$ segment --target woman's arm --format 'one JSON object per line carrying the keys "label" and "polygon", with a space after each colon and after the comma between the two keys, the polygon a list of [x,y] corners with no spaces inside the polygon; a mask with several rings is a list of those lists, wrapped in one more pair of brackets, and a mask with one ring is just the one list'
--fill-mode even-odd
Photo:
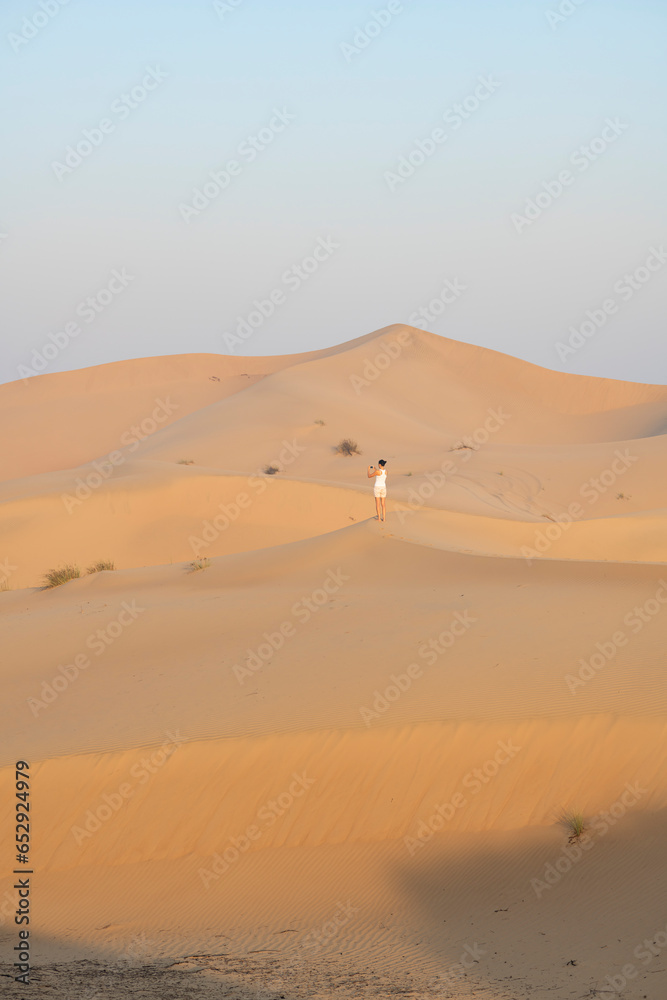
{"label": "woman's arm", "polygon": [[368,467],[367,476],[367,478],[372,478],[380,474],[379,473],[372,465]]}

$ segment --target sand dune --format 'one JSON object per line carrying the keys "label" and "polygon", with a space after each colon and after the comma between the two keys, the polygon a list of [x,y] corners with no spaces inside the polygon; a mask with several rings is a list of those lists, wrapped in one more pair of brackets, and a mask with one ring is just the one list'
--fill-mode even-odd
{"label": "sand dune", "polygon": [[84,568],[111,556],[119,568],[190,561],[248,549],[257,549],[310,537],[356,521],[368,514],[368,498],[359,491],[279,480],[272,476],[245,477],[220,474],[179,473],[171,467],[146,469],[147,462],[129,463],[98,489],[86,489],[85,480],[69,475],[39,479],[35,486],[59,491],[8,501],[0,509],[0,548],[16,566],[14,579],[19,586],[39,586],[47,568],[72,562]]}
{"label": "sand dune", "polygon": [[[162,746],[104,754],[69,755],[43,762],[33,776],[45,790],[40,801],[50,818],[49,840],[35,850],[34,862],[41,870],[60,871],[91,865],[104,867],[197,856],[206,871],[206,857],[219,853],[235,863],[234,841],[245,836],[242,855],[271,848],[405,840],[408,857],[419,851],[437,830],[462,831],[512,830],[532,826],[551,826],[570,810],[583,808],[588,815],[600,814],[626,792],[627,807],[653,811],[667,806],[667,723],[654,717],[620,720],[608,715],[564,720],[493,723],[487,721],[364,730],[333,730],[255,738],[181,742],[185,734],[168,730]],[[202,801],[202,788],[190,778],[203,771],[216,794]],[[545,769],[558,777],[543,789]],[[72,790],[64,802],[62,788]],[[256,825],[256,837],[245,832]],[[10,798],[9,782],[3,791]]]}
{"label": "sand dune", "polygon": [[[631,961],[638,970],[616,994],[663,1000],[667,980],[659,954],[644,965],[633,949],[664,929],[664,839],[667,793],[664,648],[667,630],[666,388],[559,374],[489,351],[396,325],[329,350],[282,358],[172,357],[126,362],[3,386],[0,407],[16,432],[5,437],[0,517],[4,764],[0,774],[0,815],[11,823],[13,759],[30,759],[35,792],[36,946],[45,986],[68,980],[72,997],[83,996],[99,961],[112,966],[106,986],[120,991],[148,968],[166,996],[351,996],[507,998],[595,996]],[[388,519],[377,523],[365,465],[381,455],[389,460]],[[83,575],[55,589],[40,589],[45,570],[67,563],[86,566],[112,559],[117,570]],[[120,438],[160,398],[179,405],[138,442]],[[0,940],[11,941],[12,858],[4,857],[0,890]],[[564,816],[583,812],[588,831],[570,845]],[[360,455],[335,454],[342,437],[357,440]]]}
{"label": "sand dune", "polygon": [[168,356],[113,363],[62,373],[41,375],[0,385],[0,417],[11,430],[0,443],[0,464],[4,480],[75,467],[117,449],[134,451],[139,443],[174,420],[180,420],[192,412],[241,391],[284,366],[337,352],[337,348],[297,355],[254,358],[202,354]]}
{"label": "sand dune", "polygon": [[584,522],[550,519],[551,523],[542,524],[538,527],[517,521],[504,521],[500,528],[492,519],[459,514],[412,511],[409,507],[387,520],[389,530],[399,538],[441,548],[474,554],[523,557],[530,561],[541,558],[607,562],[638,562],[667,563],[667,509],[613,518],[601,518]]}
{"label": "sand dune", "polygon": [[[374,340],[352,345],[348,351],[302,362],[285,368],[239,395],[192,414],[141,443],[136,455],[172,461],[185,452],[198,463],[249,472],[276,453],[284,439],[297,439],[307,450],[307,458],[299,463],[319,478],[334,479],[341,465],[331,448],[343,437],[354,436],[365,455],[373,456],[390,442],[390,458],[401,461],[428,454],[430,463],[463,437],[484,434],[496,444],[582,444],[633,439],[663,433],[667,419],[667,393],[664,388],[557,374],[493,352],[485,365],[481,349],[399,326],[381,331]],[[325,421],[326,429],[313,423],[317,420]],[[384,357],[384,368],[375,362]]]}

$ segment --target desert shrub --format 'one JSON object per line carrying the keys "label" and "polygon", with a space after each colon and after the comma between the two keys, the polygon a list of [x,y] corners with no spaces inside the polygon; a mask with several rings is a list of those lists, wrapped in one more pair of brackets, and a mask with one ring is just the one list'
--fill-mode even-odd
{"label": "desert shrub", "polygon": [[67,564],[63,566],[55,569],[50,569],[44,576],[44,585],[46,589],[52,588],[64,584],[69,581],[80,577],[81,573],[79,567],[71,564]]}
{"label": "desert shrub", "polygon": [[586,828],[584,817],[581,813],[572,813],[565,816],[565,821],[570,832],[570,841],[575,840],[582,836]]}
{"label": "desert shrub", "polygon": [[211,561],[208,557],[203,559],[199,559],[192,562],[189,567],[189,572],[194,572],[202,570],[207,568],[211,566]]}
{"label": "desert shrub", "polygon": [[336,453],[348,456],[356,455],[361,453],[356,442],[348,438],[344,438],[335,448]]}
{"label": "desert shrub", "polygon": [[108,561],[99,561],[88,567],[87,572],[89,574],[106,571],[112,571],[116,569],[115,563],[112,561],[106,560]]}

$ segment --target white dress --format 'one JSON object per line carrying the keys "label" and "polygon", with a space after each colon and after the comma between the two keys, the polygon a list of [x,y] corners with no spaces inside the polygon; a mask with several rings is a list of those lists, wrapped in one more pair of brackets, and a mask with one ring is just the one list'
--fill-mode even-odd
{"label": "white dress", "polygon": [[386,497],[386,471],[382,470],[375,478],[374,487],[374,497]]}

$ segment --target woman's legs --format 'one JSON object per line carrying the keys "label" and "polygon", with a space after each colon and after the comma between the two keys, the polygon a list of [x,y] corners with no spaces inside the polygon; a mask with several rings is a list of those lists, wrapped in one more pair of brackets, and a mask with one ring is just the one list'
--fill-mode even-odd
{"label": "woman's legs", "polygon": [[376,519],[380,520],[381,518],[381,500],[379,497],[375,497],[376,511]]}
{"label": "woman's legs", "polygon": [[381,520],[384,521],[386,520],[386,507],[385,498],[383,497],[382,496],[381,501],[382,515]]}

